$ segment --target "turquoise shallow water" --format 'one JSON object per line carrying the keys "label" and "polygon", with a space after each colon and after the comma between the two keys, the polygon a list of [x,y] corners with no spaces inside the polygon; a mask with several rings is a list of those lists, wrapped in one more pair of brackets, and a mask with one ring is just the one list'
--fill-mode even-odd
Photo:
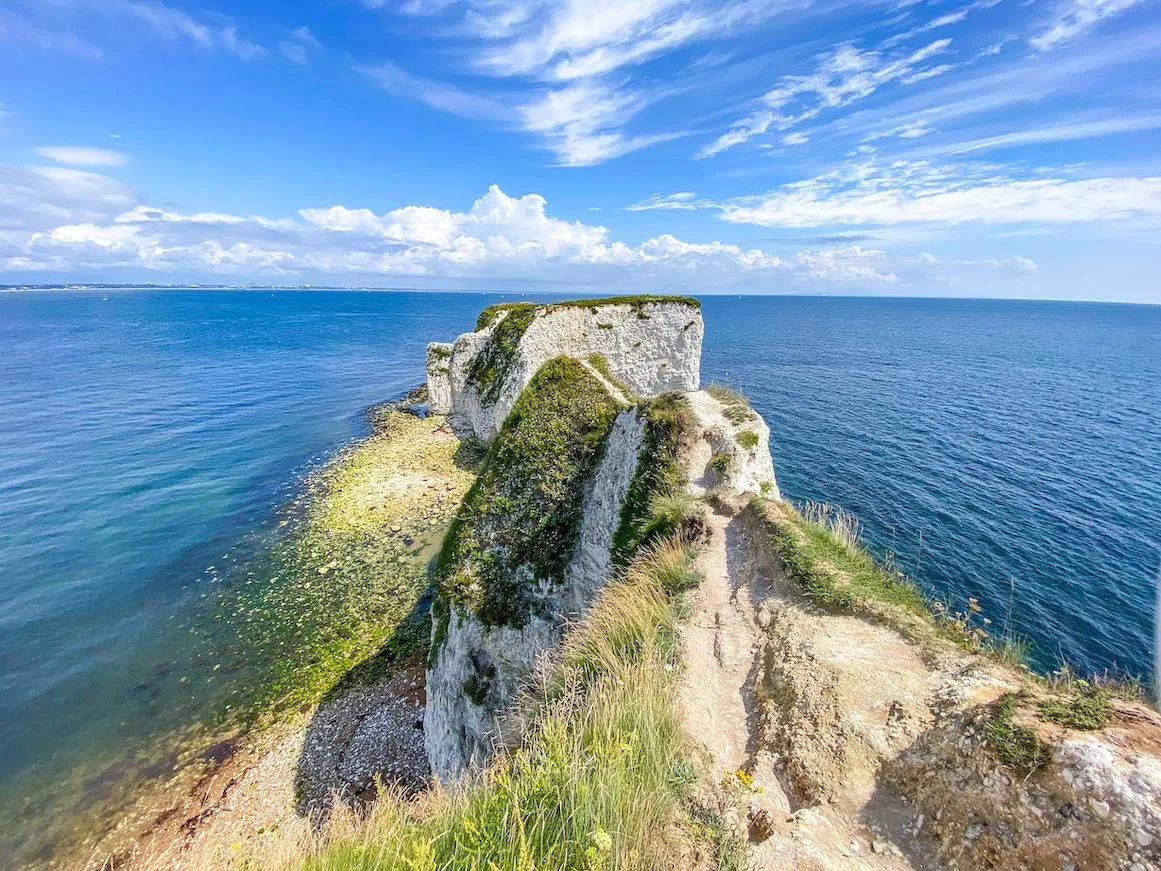
{"label": "turquoise shallow water", "polygon": [[[127,291],[0,294],[0,652],[0,788],[31,771],[54,771],[91,751],[131,747],[173,723],[156,712],[177,709],[147,690],[152,676],[183,665],[168,658],[175,630],[198,601],[225,554],[270,524],[274,509],[294,493],[303,471],[363,431],[362,410],[421,381],[424,344],[468,330],[489,296],[414,292]],[[703,376],[745,389],[770,424],[781,490],[791,498],[828,500],[858,513],[873,547],[893,550],[930,593],[959,602],[976,595],[998,623],[1010,607],[1013,629],[1033,641],[1035,662],[1046,669],[1063,657],[1083,669],[1145,671],[1151,661],[1152,587],[1161,553],[1161,307],[1015,302],[708,297]]]}

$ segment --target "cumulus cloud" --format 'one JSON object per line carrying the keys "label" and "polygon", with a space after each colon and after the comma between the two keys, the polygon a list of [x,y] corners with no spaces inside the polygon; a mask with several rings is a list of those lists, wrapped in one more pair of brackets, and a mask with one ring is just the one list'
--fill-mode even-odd
{"label": "cumulus cloud", "polygon": [[69,165],[110,167],[124,165],[127,161],[126,155],[118,151],[94,147],[64,146],[42,146],[35,149],[35,153],[50,160]]}
{"label": "cumulus cloud", "polygon": [[897,281],[897,274],[881,271],[882,265],[887,257],[886,252],[876,249],[865,249],[855,244],[820,250],[808,250],[797,253],[795,260],[804,268],[810,277],[829,281],[848,282],[871,282],[892,283]]}
{"label": "cumulus cloud", "polygon": [[[339,205],[302,209],[295,217],[277,219],[212,212],[189,213],[126,202],[129,192],[113,187],[114,195],[90,178],[88,196],[74,191],[75,200],[93,199],[89,208],[63,208],[35,213],[27,196],[21,207],[26,225],[0,234],[0,261],[10,270],[64,269],[94,272],[132,269],[181,276],[206,274],[272,280],[320,278],[339,282],[399,276],[432,278],[481,278],[519,274],[554,282],[616,281],[623,282],[671,276],[714,276],[719,281],[784,267],[783,261],[762,251],[722,242],[690,242],[665,233],[637,244],[616,240],[607,228],[551,216],[545,198],[535,193],[513,198],[495,185],[463,212],[412,204],[382,213]],[[12,202],[0,187],[0,206]]]}

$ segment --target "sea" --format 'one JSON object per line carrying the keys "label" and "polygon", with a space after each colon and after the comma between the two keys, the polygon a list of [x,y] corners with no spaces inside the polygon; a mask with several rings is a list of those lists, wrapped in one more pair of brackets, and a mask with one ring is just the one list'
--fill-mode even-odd
{"label": "sea", "polygon": [[[0,292],[0,792],[24,797],[0,808],[0,855],[51,856],[43,819],[55,806],[37,790],[75,790],[87,800],[117,791],[117,765],[86,770],[85,759],[129,757],[208,703],[213,687],[186,694],[177,638],[227,561],[262,557],[254,535],[277,535],[276,512],[295,498],[309,472],[366,431],[365,409],[422,383],[425,345],[470,330],[480,309],[496,301],[550,298],[539,295],[363,291],[120,289]],[[1027,640],[1034,668],[1150,676],[1161,539],[1161,306],[1065,302],[706,295],[702,380],[739,388],[769,422],[777,476],[784,497],[838,505],[859,517],[865,543],[955,611],[976,598],[993,630]]]}

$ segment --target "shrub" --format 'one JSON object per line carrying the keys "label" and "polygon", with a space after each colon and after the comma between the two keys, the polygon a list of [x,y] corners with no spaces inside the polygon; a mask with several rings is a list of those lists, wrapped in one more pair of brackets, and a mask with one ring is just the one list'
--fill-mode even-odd
{"label": "shrub", "polygon": [[737,433],[735,437],[738,444],[745,449],[750,450],[756,447],[759,443],[759,436],[751,430],[744,430]]}

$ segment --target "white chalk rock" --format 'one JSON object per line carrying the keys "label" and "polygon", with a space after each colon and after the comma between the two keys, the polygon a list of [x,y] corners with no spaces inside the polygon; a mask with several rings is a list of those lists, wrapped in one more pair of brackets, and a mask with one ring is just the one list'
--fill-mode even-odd
{"label": "white chalk rock", "polygon": [[521,627],[486,627],[472,614],[453,609],[446,634],[427,673],[427,702],[424,724],[428,755],[433,772],[447,783],[457,778],[471,766],[486,763],[496,742],[502,739],[502,713],[509,708],[544,653],[558,647],[564,632],[564,620],[580,618],[612,573],[611,551],[624,500],[635,471],[644,440],[645,423],[635,406],[620,412],[608,436],[604,453],[587,486],[573,555],[559,587],[539,590],[538,612]]}
{"label": "white chalk rock", "polygon": [[[545,362],[562,355],[585,361],[596,354],[603,358],[610,374],[631,393],[643,399],[668,392],[697,390],[704,324],[698,308],[682,300],[593,305],[549,304],[540,307],[520,338],[516,352],[494,399],[488,401],[471,379],[472,365],[509,311],[504,310],[483,330],[461,335],[454,343],[448,368],[453,424],[487,442],[493,438],[525,386]],[[442,391],[438,373],[433,381],[429,365],[429,393]]]}
{"label": "white chalk rock", "polygon": [[451,411],[452,399],[450,372],[452,350],[453,346],[449,343],[433,342],[427,346],[426,367],[429,410],[433,414],[447,414]]}
{"label": "white chalk rock", "polygon": [[770,430],[763,418],[743,401],[723,401],[704,389],[687,395],[698,425],[702,450],[699,457],[695,450],[695,467],[691,476],[693,490],[701,494],[711,490],[731,496],[758,495],[781,501],[770,450]]}

